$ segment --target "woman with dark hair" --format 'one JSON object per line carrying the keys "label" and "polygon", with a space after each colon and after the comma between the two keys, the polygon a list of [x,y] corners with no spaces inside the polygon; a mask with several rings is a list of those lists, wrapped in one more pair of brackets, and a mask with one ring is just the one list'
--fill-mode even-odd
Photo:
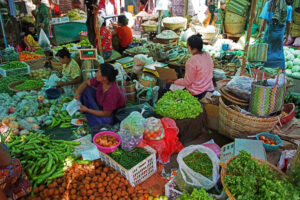
{"label": "woman with dark hair", "polygon": [[213,69],[214,65],[213,61],[211,57],[207,52],[203,52],[203,43],[202,36],[199,34],[190,36],[187,41],[188,50],[193,56],[189,59],[187,61],[185,65],[185,75],[183,79],[179,79],[174,81],[168,81],[168,83],[173,83],[176,85],[185,87],[191,94],[199,99],[203,98],[207,92],[214,92],[213,77]]}
{"label": "woman with dark hair", "polygon": [[100,68],[97,72],[96,77],[86,81],[82,83],[77,92],[76,98],[79,99],[80,95],[80,102],[82,103],[80,111],[85,113],[87,121],[90,127],[105,124],[113,125],[113,112],[120,108],[125,107],[125,99],[121,90],[118,86],[116,82],[116,77],[118,74],[118,72],[111,64],[105,63],[100,65]]}
{"label": "woman with dark hair", "polygon": [[121,15],[119,16],[118,17],[118,25],[113,33],[113,36],[117,36],[117,37],[119,41],[119,45],[114,48],[120,52],[121,54],[128,48],[129,44],[133,42],[133,37],[131,29],[127,26],[128,24],[128,20],[125,15]]}
{"label": "woman with dark hair", "polygon": [[260,29],[259,33],[257,37],[260,38],[267,24],[267,29],[264,36],[263,41],[268,44],[267,61],[264,65],[266,67],[276,68],[280,67],[281,69],[285,69],[285,59],[283,49],[283,45],[288,39],[290,33],[290,29],[292,20],[292,0],[269,0],[265,5],[260,15],[263,20]]}
{"label": "woman with dark hair", "polygon": [[27,25],[27,29],[25,33],[24,40],[24,44],[25,42],[26,46],[25,50],[28,51],[32,52],[36,50],[40,49],[40,48],[37,41],[34,39],[35,31],[35,26],[31,23]]}
{"label": "woman with dark hair", "polygon": [[75,60],[71,58],[71,55],[66,47],[64,47],[64,48],[58,51],[56,55],[58,58],[60,62],[63,66],[62,73],[63,76],[62,81],[57,82],[57,86],[63,87],[64,86],[72,86],[81,83],[82,79],[81,76],[81,72],[80,68],[78,64]]}

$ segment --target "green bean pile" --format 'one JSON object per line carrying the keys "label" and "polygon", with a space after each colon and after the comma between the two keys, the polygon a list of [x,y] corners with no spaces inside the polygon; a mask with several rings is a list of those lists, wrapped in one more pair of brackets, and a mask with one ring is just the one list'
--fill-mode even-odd
{"label": "green bean pile", "polygon": [[40,80],[26,80],[21,84],[17,85],[14,87],[15,89],[26,90],[30,90],[39,88],[43,86],[44,85],[44,81]]}
{"label": "green bean pile", "polygon": [[7,77],[2,77],[0,80],[0,89],[1,93],[9,93],[7,94],[12,95],[15,93],[9,89],[8,86],[11,82],[27,80],[31,79],[33,79],[27,76],[9,76]]}
{"label": "green bean pile", "polygon": [[109,154],[108,155],[114,160],[126,169],[129,170],[133,167],[135,166],[142,161],[146,159],[149,155],[149,153],[145,150],[142,148],[135,148],[134,150],[130,151],[126,151],[119,147],[115,150],[115,151]]}
{"label": "green bean pile", "polygon": [[10,62],[1,66],[2,69],[7,70],[16,69],[28,67],[27,66],[25,63],[17,61],[13,61],[11,62]]}

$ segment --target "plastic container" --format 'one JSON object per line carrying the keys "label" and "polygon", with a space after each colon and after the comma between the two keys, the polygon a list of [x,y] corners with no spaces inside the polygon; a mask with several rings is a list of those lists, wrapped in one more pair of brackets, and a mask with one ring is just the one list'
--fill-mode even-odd
{"label": "plastic container", "polygon": [[283,143],[283,142],[280,138],[279,136],[269,133],[265,132],[261,133],[260,133],[256,135],[257,140],[259,140],[260,135],[261,136],[264,136],[270,140],[273,140],[276,144],[277,145],[272,145],[264,143],[263,144],[264,147],[266,151],[271,152],[277,150]]}
{"label": "plastic container", "polygon": [[0,74],[3,76],[1,77],[5,77],[13,75],[13,76],[20,75],[30,74],[30,67],[27,63],[23,62],[21,62],[25,64],[23,68],[12,69],[6,70],[1,68],[2,65],[0,65]]}
{"label": "plastic container", "polygon": [[281,124],[285,124],[289,122],[294,118],[295,114],[295,106],[292,102],[291,104],[284,104],[283,109],[283,111],[287,113],[287,116],[281,118],[280,120]]}
{"label": "plastic container", "polygon": [[[96,134],[93,138],[93,143],[97,146],[98,150],[104,153],[110,153],[116,150],[116,149],[121,143],[121,139],[119,135],[113,132],[109,131],[102,131],[104,132],[100,132]],[[110,135],[116,137],[118,140],[119,141],[117,145],[110,147],[105,147],[98,145],[95,141],[98,136],[100,136],[101,135]]]}
{"label": "plastic container", "polygon": [[60,97],[61,93],[61,91],[57,89],[51,88],[46,90],[46,95],[48,99],[56,99]]}
{"label": "plastic container", "polygon": [[144,146],[146,147],[143,147],[150,155],[144,160],[139,163],[135,166],[128,170],[123,167],[115,161],[108,155],[105,153],[100,152],[100,159],[106,163],[106,165],[107,165],[113,168],[121,174],[128,180],[132,187],[134,187],[141,183],[151,176],[157,171],[156,158],[156,151],[149,146]]}

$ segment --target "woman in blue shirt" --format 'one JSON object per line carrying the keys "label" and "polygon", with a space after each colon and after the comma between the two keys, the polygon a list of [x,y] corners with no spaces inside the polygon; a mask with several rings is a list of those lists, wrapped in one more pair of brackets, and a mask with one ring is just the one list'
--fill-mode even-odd
{"label": "woman in blue shirt", "polygon": [[285,61],[283,49],[283,45],[287,40],[290,33],[290,30],[292,18],[292,0],[269,0],[265,5],[259,17],[263,19],[258,36],[259,39],[261,36],[261,34],[265,29],[266,24],[267,28],[263,39],[264,43],[268,43],[267,62],[265,63],[265,67],[270,67],[275,68],[280,67],[281,69],[285,69]]}

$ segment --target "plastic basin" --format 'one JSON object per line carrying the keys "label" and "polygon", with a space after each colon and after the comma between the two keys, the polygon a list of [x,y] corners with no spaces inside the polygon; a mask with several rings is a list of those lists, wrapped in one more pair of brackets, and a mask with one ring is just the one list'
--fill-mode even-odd
{"label": "plastic basin", "polygon": [[[121,139],[119,135],[113,132],[109,131],[102,131],[104,132],[100,132],[96,134],[93,138],[93,143],[97,146],[98,150],[104,153],[110,153],[116,150],[116,149],[121,143]],[[100,136],[101,135],[110,135],[116,137],[118,141],[119,141],[117,145],[110,147],[105,147],[98,145],[95,141],[98,136]]]}
{"label": "plastic basin", "polygon": [[51,88],[46,90],[46,95],[48,99],[56,99],[60,97],[61,93],[61,91],[57,89]]}
{"label": "plastic basin", "polygon": [[264,136],[270,140],[273,140],[274,141],[276,145],[273,145],[267,144],[263,142],[263,145],[266,151],[271,152],[277,150],[283,143],[283,142],[280,138],[279,136],[269,133],[265,132],[261,133],[260,133],[256,135],[257,140],[261,140],[259,138],[260,136]]}
{"label": "plastic basin", "polygon": [[294,118],[295,114],[295,105],[292,103],[288,104],[284,104],[283,109],[284,112],[288,114],[280,119],[281,124],[285,124],[289,122]]}

